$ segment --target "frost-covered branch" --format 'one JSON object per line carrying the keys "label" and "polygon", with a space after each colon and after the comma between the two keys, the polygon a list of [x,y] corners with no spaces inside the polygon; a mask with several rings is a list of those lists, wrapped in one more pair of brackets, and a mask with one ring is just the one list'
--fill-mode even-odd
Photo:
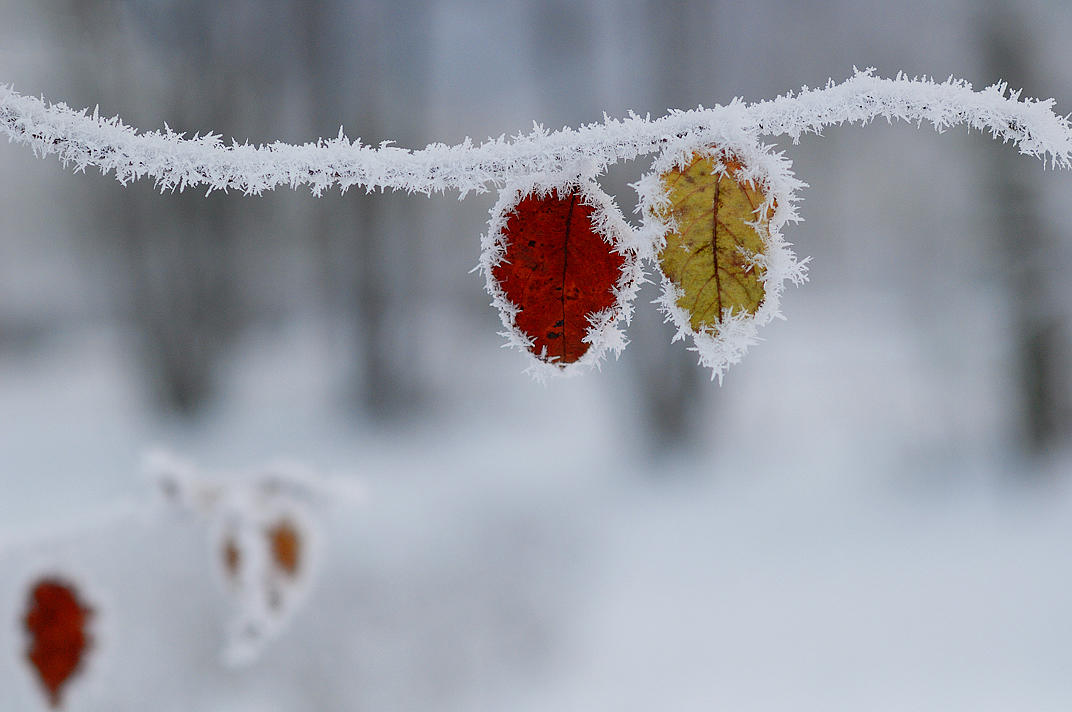
{"label": "frost-covered branch", "polygon": [[[408,150],[385,143],[373,148],[344,136],[302,145],[224,143],[215,133],[187,138],[170,130],[140,133],[115,118],[107,119],[0,88],[0,130],[41,157],[53,154],[78,172],[92,166],[124,182],[151,177],[162,191],[193,187],[256,194],[282,186],[308,186],[316,196],[333,187],[426,193],[456,190],[463,196],[496,188],[503,190],[482,245],[481,267],[510,344],[530,354],[533,365],[560,374],[599,364],[606,353],[620,353],[645,263],[655,264],[663,280],[662,309],[677,328],[676,339],[691,336],[701,361],[718,378],[758,340],[757,329],[780,315],[779,300],[785,283],[804,281],[804,262],[797,262],[780,230],[797,219],[798,189],[805,185],[793,175],[788,158],[763,141],[782,135],[793,140],[838,124],[865,124],[878,118],[930,124],[938,131],[962,125],[1015,144],[1021,153],[1038,157],[1051,167],[1072,168],[1072,125],[1053,111],[1054,101],[1022,99],[1002,82],[980,91],[953,77],[939,84],[928,78],[879,78],[867,69],[842,82],[752,104],[736,99],[725,106],[673,112],[657,119],[635,115],[552,132],[537,125],[529,135]],[[613,163],[655,153],[652,169],[637,182],[641,227],[630,226],[595,180]],[[583,280],[568,274],[565,241],[573,226],[573,205],[580,200],[592,245],[610,252],[599,258],[619,268],[592,271],[594,256],[586,262]],[[557,224],[536,229],[540,239],[517,242],[518,255],[506,254],[524,201],[540,201],[536,216],[562,213]],[[670,185],[698,160],[704,165],[686,181],[698,180],[712,191],[713,201],[672,200]],[[724,226],[720,188],[724,179],[745,190],[747,210],[739,204],[735,232]],[[746,296],[724,294],[718,276],[729,268],[750,280]],[[550,291],[507,294],[507,285],[529,281],[536,272]],[[710,234],[676,236],[670,252],[668,239],[679,227],[711,225]],[[567,289],[578,304],[581,283],[586,291],[585,309],[567,315]],[[563,266],[553,271],[539,250],[551,250]],[[688,263],[709,248],[711,257]]]}
{"label": "frost-covered branch", "polygon": [[527,177],[544,177],[545,182],[599,174],[610,164],[657,152],[669,137],[702,137],[732,129],[758,137],[786,135],[794,139],[843,123],[863,124],[878,118],[931,124],[939,131],[959,125],[990,132],[995,138],[1015,143],[1022,153],[1042,157],[1050,166],[1072,167],[1072,129],[1067,119],[1053,113],[1054,100],[1025,100],[1002,83],[977,92],[966,82],[952,78],[942,83],[903,76],[883,80],[867,69],[842,82],[752,104],[737,100],[716,108],[675,111],[657,120],[635,115],[552,132],[536,125],[529,135],[504,136],[476,145],[469,139],[458,145],[432,144],[418,151],[383,144],[374,148],[346,138],[341,131],[337,138],[299,145],[276,143],[259,146],[224,142],[215,133],[187,138],[169,129],[140,133],[115,117],[110,119],[20,94],[9,87],[0,87],[0,129],[13,141],[27,145],[39,156],[55,155],[66,165],[81,171],[93,166],[125,183],[151,177],[162,190],[200,186],[256,194],[282,186],[308,186],[316,196],[332,186],[428,193],[456,190],[463,196]]}

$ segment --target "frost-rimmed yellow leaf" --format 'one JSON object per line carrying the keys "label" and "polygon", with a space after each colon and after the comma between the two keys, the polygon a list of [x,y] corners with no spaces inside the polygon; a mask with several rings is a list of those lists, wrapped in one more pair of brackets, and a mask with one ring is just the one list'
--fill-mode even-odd
{"label": "frost-rimmed yellow leaf", "polygon": [[744,132],[727,130],[671,139],[649,173],[637,185],[649,252],[662,274],[663,294],[658,303],[678,329],[675,340],[691,335],[702,364],[712,369],[712,376],[721,379],[726,369],[741,359],[749,347],[757,341],[757,328],[779,315],[779,302],[786,278],[798,283],[805,279],[804,263],[798,263],[779,232],[786,221],[798,219],[794,210],[797,189],[804,185],[793,176],[788,159],[772,152]]}
{"label": "frost-rimmed yellow leaf", "polygon": [[773,206],[758,214],[765,201],[763,194],[753,181],[739,182],[735,177],[742,166],[731,157],[720,160],[697,152],[687,167],[666,171],[660,177],[668,198],[666,203],[655,208],[661,219],[676,225],[667,234],[658,258],[662,271],[682,292],[676,303],[689,314],[690,325],[694,331],[715,328],[736,313],[755,314],[764,298],[762,258],[766,251],[765,233],[773,212]]}

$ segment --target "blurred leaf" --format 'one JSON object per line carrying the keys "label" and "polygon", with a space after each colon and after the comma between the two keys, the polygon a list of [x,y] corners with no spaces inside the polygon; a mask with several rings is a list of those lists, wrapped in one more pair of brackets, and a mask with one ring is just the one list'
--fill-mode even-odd
{"label": "blurred leaf", "polygon": [[29,601],[29,609],[25,618],[25,626],[31,637],[31,642],[27,657],[37,672],[52,707],[59,708],[62,703],[62,688],[79,667],[91,643],[86,627],[92,611],[82,605],[73,586],[55,579],[43,579],[32,588]]}
{"label": "blurred leaf", "polygon": [[300,564],[301,554],[301,540],[300,535],[293,523],[286,519],[282,519],[267,530],[266,534],[269,541],[273,564],[289,577],[293,578],[297,575]]}
{"label": "blurred leaf", "polygon": [[[752,224],[761,219],[755,211],[764,203],[764,196],[752,182],[740,183],[734,178],[742,165],[730,156],[714,157],[697,153],[686,167],[665,172],[659,177],[670,201],[656,209],[658,216],[674,226],[666,236],[666,245],[657,257],[663,272],[682,292],[676,304],[687,312],[694,331],[715,331],[729,315],[739,313],[755,314],[764,297],[764,289],[760,267],[755,262],[755,257],[764,254],[764,240]],[[769,222],[773,209],[761,218]]]}
{"label": "blurred leaf", "polygon": [[224,541],[222,554],[224,567],[227,577],[232,581],[236,580],[241,566],[242,556],[236,540],[229,535]]}

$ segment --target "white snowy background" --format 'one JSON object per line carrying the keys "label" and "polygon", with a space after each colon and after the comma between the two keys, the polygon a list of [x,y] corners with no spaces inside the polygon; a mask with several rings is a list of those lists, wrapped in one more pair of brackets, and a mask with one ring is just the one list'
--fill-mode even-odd
{"label": "white snowy background", "polygon": [[[1068,420],[1072,178],[975,134],[879,125],[838,129],[785,147],[803,181],[802,224],[785,229],[799,254],[812,256],[810,284],[784,293],[784,314],[718,388],[676,344],[642,291],[627,352],[597,372],[540,386],[522,374],[524,358],[500,347],[499,320],[472,269],[493,197],[312,196],[283,190],[266,196],[156,197],[150,184],[126,188],[98,175],[75,176],[17,146],[0,146],[0,684],[0,710],[43,709],[21,627],[28,580],[57,572],[79,583],[93,608],[96,647],[66,693],[67,710],[1067,710],[1072,703],[1072,491]],[[979,88],[1001,78],[1070,110],[1072,9],[1059,2],[832,2],[819,9],[777,2],[359,2],[75,0],[45,4],[0,0],[0,82],[152,128],[217,132],[240,139],[300,141],[338,133],[417,146],[597,120],[610,114],[759,98],[849,75],[853,66],[966,78]],[[364,500],[316,508],[324,544],[317,578],[284,630],[245,668],[222,663],[231,603],[214,567],[211,532],[194,517],[152,503],[142,458],[156,447],[176,452],[211,471],[246,470],[282,458],[362,483]],[[603,185],[629,214],[644,161],[615,168]],[[1046,397],[1036,406],[1022,374],[1044,374]],[[145,499],[141,516],[109,516],[116,506]]]}

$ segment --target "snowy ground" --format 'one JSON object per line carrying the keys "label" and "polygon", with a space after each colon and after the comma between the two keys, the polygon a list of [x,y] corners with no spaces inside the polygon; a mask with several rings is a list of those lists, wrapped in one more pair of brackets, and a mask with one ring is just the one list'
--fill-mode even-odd
{"label": "snowy ground", "polygon": [[[42,353],[5,354],[0,374],[0,532],[10,543],[0,569],[0,709],[36,709],[41,699],[23,662],[22,610],[27,580],[41,572],[62,571],[80,581],[98,611],[96,656],[69,691],[67,709],[256,710],[446,709],[451,710],[1064,710],[1072,700],[1072,613],[1067,603],[1072,495],[1055,458],[1034,486],[1023,486],[1017,466],[985,442],[1003,427],[1001,384],[985,381],[1000,354],[978,354],[952,375],[911,347],[894,309],[875,302],[885,330],[837,339],[850,315],[816,293],[733,373],[722,388],[709,444],[698,453],[653,463],[640,456],[615,416],[614,370],[539,387],[518,373],[520,358],[497,348],[493,335],[472,333],[473,358],[464,360],[457,390],[442,393],[436,407],[456,416],[387,431],[340,417],[327,353],[313,328],[263,335],[237,357],[231,389],[208,421],[194,427],[154,419],[128,381],[120,343],[108,330],[78,336]],[[369,498],[362,508],[340,503],[322,513],[327,545],[322,572],[303,607],[255,665],[235,671],[219,663],[229,603],[211,567],[207,535],[192,520],[170,515],[92,523],[101,506],[145,492],[137,468],[146,448],[166,446],[209,467],[245,467],[283,456],[364,481]]]}

